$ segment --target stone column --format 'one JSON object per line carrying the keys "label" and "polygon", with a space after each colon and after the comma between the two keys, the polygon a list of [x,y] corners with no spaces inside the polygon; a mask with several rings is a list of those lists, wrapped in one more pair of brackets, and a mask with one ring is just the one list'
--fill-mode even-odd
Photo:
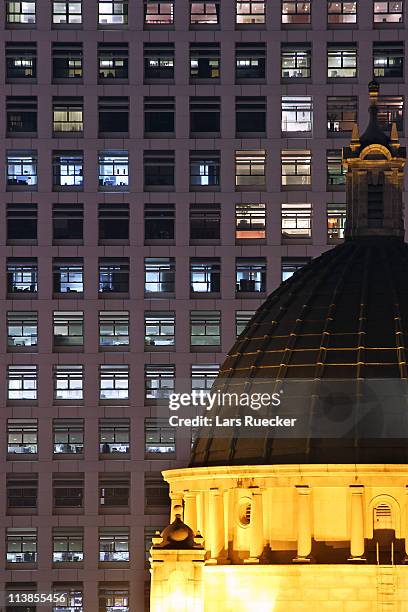
{"label": "stone column", "polygon": [[311,509],[310,488],[307,486],[296,486],[297,494],[297,556],[294,560],[294,562],[306,563],[310,561],[310,557],[312,545],[312,530]]}
{"label": "stone column", "polygon": [[249,528],[250,532],[250,547],[249,551],[250,555],[248,559],[245,560],[245,563],[259,563],[264,547],[263,515],[262,490],[255,488],[252,491],[250,522]]}
{"label": "stone column", "polygon": [[405,531],[404,535],[405,539],[405,554],[404,563],[408,564],[408,485],[406,485],[406,493],[405,514]]}
{"label": "stone column", "polygon": [[196,495],[196,501],[197,523],[197,530],[202,534],[203,534],[205,529],[204,504],[204,492],[199,491]]}
{"label": "stone column", "polygon": [[219,556],[223,548],[224,542],[224,524],[223,501],[223,494],[221,490],[215,488],[209,490],[209,513],[207,529],[209,535],[203,534],[206,542],[208,540],[208,547],[210,551],[210,558],[208,563],[216,564]]}
{"label": "stone column", "polygon": [[194,492],[186,491],[184,494],[184,523],[188,525],[192,529],[195,534],[197,530],[197,514],[196,493]]}
{"label": "stone column", "polygon": [[[171,505],[170,519],[170,523],[174,521],[176,517],[175,514],[176,516],[175,508],[178,506],[183,507],[183,497],[181,493],[170,493]],[[183,515],[181,518],[183,519]]]}
{"label": "stone column", "polygon": [[361,486],[352,485],[350,488],[351,492],[351,517],[350,540],[350,556],[349,561],[365,561],[364,554],[364,522],[363,499],[364,488]]}

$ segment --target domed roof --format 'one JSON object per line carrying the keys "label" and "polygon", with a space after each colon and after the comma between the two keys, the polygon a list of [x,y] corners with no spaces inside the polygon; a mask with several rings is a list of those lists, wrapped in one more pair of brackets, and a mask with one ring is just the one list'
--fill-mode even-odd
{"label": "domed roof", "polygon": [[[343,158],[347,166],[347,219],[345,243],[326,252],[299,271],[272,293],[258,310],[225,359],[215,384],[215,390],[227,393],[240,388],[241,381],[250,379],[252,385],[267,378],[271,388],[278,381],[302,380],[317,381],[314,394],[321,397],[324,382],[333,379],[351,381],[366,379],[407,379],[408,315],[408,245],[403,242],[402,195],[402,173],[406,152],[399,144],[395,126],[390,140],[379,128],[377,120],[378,83],[372,82],[369,88],[371,108],[371,123],[360,140],[356,128],[349,148],[344,149]],[[408,463],[408,440],[367,438],[355,427],[342,439],[316,437],[312,436],[313,407],[308,407],[306,417],[310,424],[302,439],[273,437],[268,429],[260,437],[241,437],[231,428],[224,438],[207,431],[197,440],[192,452],[191,466],[243,464],[318,463]],[[367,151],[389,144],[386,155],[367,155]],[[218,407],[218,416],[236,416],[233,408]],[[356,395],[351,397],[353,404],[359,396],[356,385]],[[336,404],[336,410],[341,412],[343,406]]]}
{"label": "domed roof", "polygon": [[[231,381],[235,379],[252,379],[267,378],[273,380],[305,379],[312,380],[377,378],[407,379],[408,317],[408,245],[397,238],[383,238],[351,240],[325,253],[297,272],[267,298],[229,352],[221,368],[216,384],[217,390],[231,391]],[[251,438],[222,438],[209,436],[198,439],[191,458],[191,466],[208,465],[285,463],[391,463],[408,461],[408,443],[395,439],[373,442],[356,436],[344,440],[318,439],[298,440],[270,438],[265,431],[265,437]]]}

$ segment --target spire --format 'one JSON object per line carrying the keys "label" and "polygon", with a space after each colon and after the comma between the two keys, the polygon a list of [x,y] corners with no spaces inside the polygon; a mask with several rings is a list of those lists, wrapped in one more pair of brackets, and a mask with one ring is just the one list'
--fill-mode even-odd
{"label": "spire", "polygon": [[353,125],[350,146],[343,149],[343,164],[346,170],[346,224],[345,235],[346,239],[368,237],[395,237],[403,240],[404,234],[402,191],[403,193],[403,171],[406,157],[405,148],[400,145],[396,124],[392,124],[390,136],[384,132],[379,123],[378,112],[379,84],[374,78],[368,85],[369,99],[369,124],[364,132],[360,137],[357,125]]}

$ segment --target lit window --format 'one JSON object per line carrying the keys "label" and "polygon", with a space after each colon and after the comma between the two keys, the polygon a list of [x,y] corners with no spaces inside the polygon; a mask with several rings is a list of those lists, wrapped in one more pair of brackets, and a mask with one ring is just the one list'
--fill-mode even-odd
{"label": "lit window", "polygon": [[84,447],[84,423],[82,419],[53,419],[53,454],[58,455],[63,455],[82,454]]}
{"label": "lit window", "polygon": [[145,292],[161,294],[166,293],[174,293],[175,287],[175,258],[145,258]]}
{"label": "lit window", "polygon": [[82,43],[59,43],[57,42],[52,44],[52,55],[53,77],[53,81],[57,82],[69,80],[78,80],[82,78],[83,74],[83,54]]}
{"label": "lit window", "polygon": [[328,135],[333,136],[343,136],[344,132],[351,132],[353,125],[358,121],[358,101],[357,96],[327,96],[327,127]]}
{"label": "lit window", "polygon": [[126,365],[100,365],[100,392],[99,396],[101,400],[127,400],[129,397],[129,367]]}
{"label": "lit window", "polygon": [[145,365],[145,399],[147,400],[156,401],[168,398],[171,393],[174,392],[175,384],[175,366],[171,365]]}
{"label": "lit window", "polygon": [[166,25],[164,26],[172,25],[174,21],[174,3],[172,0],[164,1],[157,1],[145,0],[144,4],[145,16],[144,20],[145,26],[149,26]]}
{"label": "lit window", "polygon": [[99,420],[99,451],[100,455],[109,455],[110,458],[113,455],[117,455],[119,459],[130,452],[130,423],[129,419],[111,419],[108,418]]}
{"label": "lit window", "polygon": [[395,123],[398,131],[402,132],[404,128],[404,97],[398,95],[388,96],[380,95],[377,100],[378,116],[378,121],[384,131],[390,131],[393,123]]}
{"label": "lit window", "polygon": [[174,454],[176,450],[175,429],[174,427],[169,426],[168,419],[162,418],[145,418],[145,451],[146,455],[158,456],[156,457],[161,459],[161,455],[165,454],[167,455]]}
{"label": "lit window", "polygon": [[265,43],[236,43],[236,56],[235,60],[236,70],[235,74],[237,82],[243,79],[259,79],[263,80],[265,78],[266,60],[266,47]]}
{"label": "lit window", "polygon": [[281,215],[281,226],[282,238],[311,238],[311,224],[312,208],[311,204],[282,204]]}
{"label": "lit window", "polygon": [[36,1],[20,1],[6,0],[6,21],[8,25],[32,25],[36,23]]}
{"label": "lit window", "polygon": [[218,79],[220,76],[220,43],[190,43],[190,78],[194,80],[199,79]]}
{"label": "lit window", "polygon": [[128,562],[130,558],[129,555],[129,528],[125,527],[101,527],[99,530],[99,562]]}
{"label": "lit window", "polygon": [[288,1],[282,0],[281,18],[282,24],[299,24],[303,25],[311,23],[311,1]]}
{"label": "lit window", "polygon": [[309,150],[283,150],[281,153],[281,158],[282,170],[281,183],[283,187],[306,187],[311,185],[311,154]]}
{"label": "lit window", "polygon": [[127,191],[129,183],[129,166],[128,151],[101,151],[99,154],[99,189],[103,191]]}
{"label": "lit window", "polygon": [[342,163],[342,154],[341,149],[333,149],[327,151],[327,190],[334,190],[339,187],[343,188],[345,184],[345,170]]}
{"label": "lit window", "polygon": [[264,239],[266,235],[266,211],[265,204],[236,204],[235,208],[236,230],[235,235],[236,239],[250,240],[253,239]]}
{"label": "lit window", "polygon": [[219,258],[210,259],[196,258],[190,259],[190,287],[191,293],[218,293],[220,290],[220,279],[221,271]]}
{"label": "lit window", "polygon": [[288,257],[286,258],[282,258],[281,265],[282,282],[286,281],[298,271],[302,269],[306,265],[310,262],[311,257],[307,257],[302,259]]}
{"label": "lit window", "polygon": [[168,312],[152,311],[150,312],[145,312],[145,347],[152,348],[174,346],[175,342],[175,317],[174,312]]}
{"label": "lit window", "polygon": [[13,42],[6,42],[6,76],[8,81],[13,81],[16,79],[35,79],[37,75],[37,48],[36,43],[31,43],[27,41],[21,43]]}
{"label": "lit window", "polygon": [[116,79],[128,79],[128,43],[98,43],[98,65],[99,69],[98,76],[101,81]]}
{"label": "lit window", "polygon": [[327,74],[328,78],[352,78],[357,76],[357,49],[355,45],[341,45],[343,46],[329,44],[327,52],[328,70]]}
{"label": "lit window", "polygon": [[78,151],[54,151],[53,156],[53,190],[64,190],[81,189],[83,185],[83,153]]}
{"label": "lit window", "polygon": [[37,528],[19,528],[7,528],[6,533],[6,557],[7,563],[16,563],[20,564],[25,563],[31,564],[37,561]]}
{"label": "lit window", "polygon": [[256,187],[260,188],[265,186],[265,175],[266,155],[265,150],[250,150],[246,151],[236,151],[235,156],[236,173],[235,182],[236,187]]}
{"label": "lit window", "polygon": [[219,347],[221,343],[221,317],[219,311],[190,311],[190,317],[191,337],[190,341],[192,347]]}
{"label": "lit window", "polygon": [[71,528],[66,527],[62,528],[53,528],[52,536],[53,552],[53,563],[76,563],[84,561],[84,552],[83,529],[75,527]]}
{"label": "lit window", "polygon": [[329,25],[346,25],[355,24],[357,21],[357,2],[355,1],[351,2],[346,0],[338,0],[334,2],[328,1],[327,17],[327,21]]}
{"label": "lit window", "polygon": [[212,188],[220,186],[220,155],[219,151],[192,151],[190,154],[190,188],[196,189],[205,188]]}
{"label": "lit window", "polygon": [[114,293],[115,294],[120,293],[127,294],[129,290],[129,262],[128,258],[119,258],[116,260],[104,258],[99,259],[99,293],[104,294]]}
{"label": "lit window", "polygon": [[264,258],[245,259],[241,258],[236,258],[236,292],[239,293],[243,292],[245,293],[264,292],[266,288],[266,259]]}
{"label": "lit window", "polygon": [[394,78],[401,79],[404,74],[404,43],[397,41],[393,43],[389,42],[373,42],[373,64],[374,76],[378,78],[380,77],[393,79]]}
{"label": "lit window", "polygon": [[341,204],[327,204],[327,234],[328,242],[336,241],[344,238],[344,234],[346,218],[346,206]]}
{"label": "lit window", "polygon": [[67,311],[55,311],[53,314],[53,334],[54,348],[61,347],[79,347],[83,345],[84,340],[83,331],[84,319],[83,312]]}
{"label": "lit window", "polygon": [[394,25],[397,23],[403,23],[403,0],[397,1],[382,1],[378,2],[374,0],[374,23],[377,24],[390,23]]}
{"label": "lit window", "polygon": [[7,313],[7,327],[8,347],[31,347],[37,345],[38,323],[38,316],[37,312],[30,312],[18,311],[10,312]]}
{"label": "lit window", "polygon": [[284,136],[289,137],[293,134],[297,135],[299,133],[306,135],[312,135],[313,102],[311,96],[282,96],[281,103],[281,131]]}
{"label": "lit window", "polygon": [[174,77],[174,43],[144,43],[144,77],[146,81],[160,79],[172,80]]}
{"label": "lit window", "polygon": [[213,26],[219,24],[220,16],[220,0],[217,0],[213,2],[198,2],[191,0],[190,3],[190,25],[209,25]]}
{"label": "lit window", "polygon": [[38,450],[38,424],[37,419],[7,419],[7,453],[11,455],[16,455],[37,454]]}
{"label": "lit window", "polygon": [[281,79],[304,78],[310,78],[311,74],[311,44],[295,45],[283,43],[281,49]]}
{"label": "lit window", "polygon": [[105,348],[107,347],[124,346],[129,346],[129,311],[101,311],[99,314],[99,346]]}
{"label": "lit window", "polygon": [[128,0],[99,0],[98,5],[98,22],[100,26],[109,25],[109,26],[116,25],[126,25],[128,22]]}
{"label": "lit window", "polygon": [[52,20],[54,25],[77,25],[82,23],[82,0],[66,1],[56,0],[58,1],[53,1],[53,9]]}
{"label": "lit window", "polygon": [[99,612],[130,612],[129,603],[129,588],[119,588],[121,587],[114,588],[107,586],[106,588],[102,586],[99,590]]}
{"label": "lit window", "polygon": [[78,583],[68,584],[64,582],[60,586],[60,583],[53,583],[53,591],[57,593],[66,592],[67,594],[67,602],[65,605],[60,603],[55,607],[52,608],[52,612],[84,612],[83,603],[83,594],[82,583]]}
{"label": "lit window", "polygon": [[219,373],[219,364],[193,364],[191,367],[191,391],[209,391]]}
{"label": "lit window", "polygon": [[10,190],[18,188],[24,190],[37,188],[37,154],[33,151],[7,151],[7,189]]}
{"label": "lit window", "polygon": [[53,265],[53,292],[56,294],[63,294],[82,293],[84,289],[83,277],[84,273],[82,259],[77,258],[77,259],[70,261],[55,259]]}
{"label": "lit window", "polygon": [[236,0],[236,23],[245,25],[252,24],[265,24],[265,2],[261,0]]}
{"label": "lit window", "polygon": [[54,98],[53,101],[53,131],[56,133],[78,133],[83,131],[84,124],[83,123],[83,106],[81,98],[73,98],[69,100]]}
{"label": "lit window", "polygon": [[38,288],[37,285],[37,276],[38,274],[37,261],[33,259],[31,260],[18,259],[7,259],[7,291],[9,294],[32,293],[36,293]]}
{"label": "lit window", "polygon": [[64,400],[71,401],[83,399],[83,365],[78,365],[66,366],[58,365],[54,367],[54,400]]}
{"label": "lit window", "polygon": [[237,337],[241,335],[245,330],[253,317],[256,311],[254,310],[239,310],[235,312],[236,334]]}
{"label": "lit window", "polygon": [[7,371],[8,392],[7,396],[9,400],[37,400],[37,366],[33,365],[9,365]]}

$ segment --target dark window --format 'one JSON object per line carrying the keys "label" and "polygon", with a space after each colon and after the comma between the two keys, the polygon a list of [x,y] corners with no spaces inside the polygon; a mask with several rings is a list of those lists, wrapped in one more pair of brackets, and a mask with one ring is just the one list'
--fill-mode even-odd
{"label": "dark window", "polygon": [[384,214],[384,187],[383,183],[379,181],[376,185],[370,182],[368,184],[367,200],[368,204],[367,211],[367,217],[368,227],[373,228],[380,228],[383,226]]}
{"label": "dark window", "polygon": [[37,509],[38,482],[38,478],[37,474],[28,474],[24,475],[14,474],[7,474],[7,508],[9,512],[15,509],[22,509],[24,508]]}
{"label": "dark window", "polygon": [[160,514],[164,513],[166,514],[170,506],[169,487],[162,477],[160,472],[145,472],[144,491],[145,489],[145,513],[152,513],[156,514],[158,508]]}
{"label": "dark window", "polygon": [[220,43],[190,43],[190,79],[218,79],[220,76]]}
{"label": "dark window", "polygon": [[281,258],[281,268],[282,282],[288,279],[295,273],[301,269],[310,262],[311,258],[310,257],[300,258],[286,257]]}
{"label": "dark window", "polygon": [[109,508],[126,507],[129,505],[130,485],[130,476],[124,473],[118,474],[101,474],[99,478],[99,500],[100,508]]}
{"label": "dark window", "polygon": [[128,77],[128,62],[129,58],[128,43],[98,43],[98,76],[101,81],[110,80],[116,80],[121,79],[126,80]]}
{"label": "dark window", "polygon": [[106,258],[100,258],[99,263],[99,293],[128,293],[129,289],[129,259],[127,258],[110,259]]}
{"label": "dark window", "polygon": [[241,79],[265,79],[266,55],[266,47],[265,43],[236,43],[236,78],[238,82]]}
{"label": "dark window", "polygon": [[163,187],[169,187],[174,186],[175,160],[174,151],[157,150],[144,151],[144,182],[145,188],[151,189]]}
{"label": "dark window", "polygon": [[127,241],[129,237],[129,208],[128,204],[111,204],[101,203],[98,210],[99,216],[99,241],[114,240]]}
{"label": "dark window", "polygon": [[157,133],[160,135],[163,133],[174,133],[174,122],[175,106],[174,97],[146,97],[144,100],[144,129],[147,134]]}
{"label": "dark window", "polygon": [[37,240],[37,204],[17,204],[11,203],[7,205],[7,241],[23,241],[28,240],[33,241]]}
{"label": "dark window", "polygon": [[53,81],[66,80],[75,80],[82,79],[83,73],[83,54],[82,43],[56,43],[52,43],[52,55],[53,77]]}
{"label": "dark window", "polygon": [[174,240],[175,208],[174,204],[164,204],[150,203],[145,205],[144,212],[145,237],[145,241],[154,240]]}
{"label": "dark window", "polygon": [[220,204],[211,203],[207,204],[193,203],[190,206],[190,241],[211,240],[220,240],[221,209]]}
{"label": "dark window", "polygon": [[99,131],[100,136],[104,135],[120,133],[127,133],[129,128],[129,97],[100,97],[98,101]]}
{"label": "dark window", "polygon": [[6,75],[7,81],[36,79],[37,73],[37,44],[26,41],[24,43],[10,42],[6,42]]}
{"label": "dark window", "polygon": [[190,130],[192,134],[207,133],[219,133],[220,129],[220,97],[190,97]]}
{"label": "dark window", "polygon": [[83,204],[53,204],[53,237],[54,243],[67,240],[70,241],[82,241],[83,237]]}
{"label": "dark window", "polygon": [[403,77],[404,71],[404,43],[397,41],[395,42],[373,42],[373,69],[375,77],[380,78],[399,79]]}
{"label": "dark window", "polygon": [[265,133],[266,129],[266,97],[236,97],[235,105],[236,119],[236,128],[237,136],[242,134],[253,133]]}
{"label": "dark window", "polygon": [[10,137],[15,137],[22,134],[27,137],[27,134],[31,134],[35,135],[37,131],[37,97],[17,96],[12,97],[8,96],[6,99],[7,125],[7,135]]}
{"label": "dark window", "polygon": [[198,189],[203,190],[210,188],[219,187],[220,183],[220,151],[190,151],[190,190]]}
{"label": "dark window", "polygon": [[83,508],[84,484],[84,479],[83,474],[77,473],[74,475],[58,473],[59,474],[53,476],[53,504],[55,509],[68,508]]}
{"label": "dark window", "polygon": [[144,43],[144,76],[145,80],[166,79],[171,81],[174,77],[174,43]]}

